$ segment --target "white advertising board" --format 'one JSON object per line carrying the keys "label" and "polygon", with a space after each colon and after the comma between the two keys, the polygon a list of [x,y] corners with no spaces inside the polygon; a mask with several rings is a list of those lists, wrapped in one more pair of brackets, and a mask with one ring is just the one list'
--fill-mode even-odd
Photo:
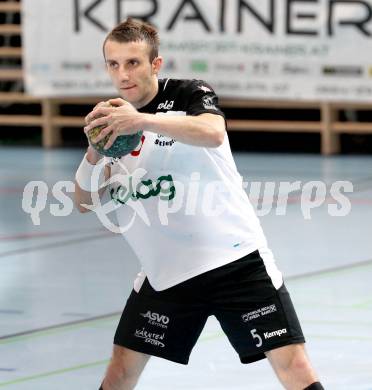
{"label": "white advertising board", "polygon": [[102,43],[106,35],[115,25],[129,16],[145,19],[154,24],[159,30],[161,41],[161,54],[165,61],[161,77],[205,79],[214,87],[220,96],[262,99],[289,99],[343,101],[371,101],[372,94],[372,0],[169,0],[22,0],[23,7],[24,49],[24,60],[27,90],[30,94],[42,96],[63,96],[116,95],[105,70],[102,52]]}

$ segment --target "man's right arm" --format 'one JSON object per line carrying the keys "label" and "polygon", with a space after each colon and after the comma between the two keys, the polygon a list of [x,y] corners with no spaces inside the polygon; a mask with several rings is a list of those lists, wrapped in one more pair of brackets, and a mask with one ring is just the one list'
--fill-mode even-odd
{"label": "man's right arm", "polygon": [[[89,145],[86,155],[85,155],[82,162],[79,167],[76,175],[74,200],[77,208],[81,213],[85,213],[91,211],[83,206],[83,204],[92,205],[92,193],[89,189],[86,183],[90,183],[91,178],[91,174],[93,170],[95,165],[104,157],[98,153]],[[104,166],[104,181],[108,180],[110,176],[110,170],[109,166]],[[101,199],[106,187],[99,189],[98,193]]]}

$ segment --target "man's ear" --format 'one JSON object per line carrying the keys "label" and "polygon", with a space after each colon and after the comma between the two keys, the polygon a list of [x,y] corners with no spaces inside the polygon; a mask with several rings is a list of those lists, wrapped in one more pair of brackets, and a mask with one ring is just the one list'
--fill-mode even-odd
{"label": "man's ear", "polygon": [[159,56],[152,61],[152,68],[153,74],[158,74],[162,66],[163,62],[163,58]]}

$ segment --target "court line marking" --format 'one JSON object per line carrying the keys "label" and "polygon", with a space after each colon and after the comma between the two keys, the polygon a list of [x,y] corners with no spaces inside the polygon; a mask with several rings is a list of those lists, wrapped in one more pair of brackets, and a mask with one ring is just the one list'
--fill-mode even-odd
{"label": "court line marking", "polygon": [[[87,368],[103,365],[108,365],[109,359],[104,360],[87,363],[65,368],[46,372],[24,377],[5,382],[0,383],[0,387],[4,387],[10,385],[34,380],[62,374]],[[111,315],[99,316],[93,320],[89,319],[79,321],[75,321],[75,324],[70,324],[69,326],[63,325],[58,325],[53,328],[55,329],[50,329],[51,332],[65,330],[75,328],[80,328],[85,323],[103,322],[101,320],[107,320],[111,317],[115,317],[119,315],[118,313],[112,313]],[[359,336],[361,337],[337,335],[308,335],[309,338],[332,339],[349,340],[372,341],[372,337],[368,337]],[[201,337],[199,341],[201,342],[213,340],[224,336],[223,331],[217,331],[217,332]],[[48,333],[43,330],[39,330],[40,336]],[[23,336],[15,336],[19,338]],[[305,320],[302,322],[309,322]]]}
{"label": "court line marking", "polygon": [[0,241],[26,240],[31,239],[33,240],[39,238],[60,237],[67,236],[76,235],[76,233],[81,233],[96,232],[106,230],[103,226],[98,228],[76,229],[61,230],[53,231],[46,231],[30,233],[20,233],[8,235],[0,235]]}
{"label": "court line marking", "polygon": [[83,325],[88,323],[91,325],[97,322],[101,322],[104,320],[108,320],[114,317],[118,317],[123,312],[119,312],[107,313],[107,314],[91,317],[84,319],[57,324],[45,327],[28,330],[21,332],[13,334],[8,335],[0,336],[0,345],[1,345],[16,341],[20,341],[44,335],[54,334],[62,329],[67,330],[79,328]]}
{"label": "court line marking", "polygon": [[88,363],[66,368],[42,373],[24,377],[5,382],[0,383],[0,387],[2,387],[14,384],[31,381],[32,380],[45,378],[50,376],[59,375],[65,373],[82,369],[89,368],[109,363],[109,359],[106,359],[104,360]]}
{"label": "court line marking", "polygon": [[[78,365],[62,369],[55,370],[47,372],[24,377],[15,379],[10,381],[0,383],[0,388],[5,386],[33,380],[37,379],[41,379],[50,376],[59,375],[65,373],[87,368],[90,368],[96,366],[103,365],[103,364],[107,365],[110,359],[107,359],[99,361],[93,362]],[[199,342],[207,341],[222,337],[224,333],[220,331],[213,333],[200,338]]]}
{"label": "court line marking", "polygon": [[114,237],[113,233],[107,230],[102,232],[99,234],[83,237],[57,242],[39,245],[34,247],[16,249],[0,253],[0,258],[4,257],[8,257],[21,254],[34,252],[35,251],[48,249],[55,248],[63,246],[72,245],[82,242],[94,240],[99,239],[113,238]]}
{"label": "court line marking", "polygon": [[22,310],[6,309],[0,309],[0,314],[17,315],[24,314],[24,311]]}
{"label": "court line marking", "polygon": [[285,280],[289,280],[294,281],[299,279],[312,277],[321,276],[332,273],[336,273],[344,271],[350,269],[362,267],[371,265],[372,263],[372,259],[367,259],[369,260],[364,260],[353,263],[346,264],[334,267],[327,268],[315,271],[313,271],[301,274],[293,275],[288,277],[284,277]]}
{"label": "court line marking", "polygon": [[[57,324],[45,327],[28,330],[23,331],[18,333],[0,336],[0,345],[13,341],[6,341],[11,340],[16,341],[16,339],[24,339],[32,337],[32,335],[43,334],[50,334],[58,329],[77,327],[81,327],[82,324],[98,322],[99,321],[109,319],[109,318],[121,315],[122,311],[113,312],[101,315],[78,320],[64,323]],[[351,264],[326,269],[287,277],[285,280],[295,281],[299,279],[311,277],[322,276],[326,274],[330,274],[340,272],[349,269],[367,266],[372,264],[372,259],[367,260]]]}
{"label": "court line marking", "polygon": [[[41,328],[0,337],[0,344],[4,344],[12,342],[24,340],[26,338],[32,338],[50,334],[71,329],[81,328],[83,324],[89,323],[91,325],[120,315],[120,312],[116,312],[62,324],[58,324],[47,327]],[[38,374],[0,383],[0,387],[47,377],[96,366],[106,364],[110,361],[106,359],[101,361],[88,363],[66,368]],[[312,277],[327,274],[340,272],[347,269],[361,267],[372,263],[372,259],[368,260],[336,267],[326,269],[288,277],[287,280],[296,280],[302,278]],[[366,341],[372,340],[372,337],[363,337],[328,335],[308,335],[308,337],[317,338],[332,338],[346,340],[354,340],[356,339]],[[223,336],[225,334],[221,331],[214,334],[201,337],[200,341],[206,341],[215,339]]]}
{"label": "court line marking", "polygon": [[[96,324],[103,324],[106,322],[113,321],[117,317],[117,321],[121,313],[118,312],[93,320],[87,319],[74,324],[61,324],[56,326],[52,329],[45,329],[35,330],[26,334],[9,336],[0,341],[0,345],[11,344],[27,340],[31,340],[42,337],[49,336],[65,332],[67,331],[81,329],[86,324],[90,326],[94,326]],[[309,320],[303,319],[302,322],[305,323],[333,324],[343,326],[355,325],[354,323],[346,321],[335,321]],[[372,323],[358,323],[357,326],[365,326],[369,327]]]}
{"label": "court line marking", "polygon": [[[98,361],[82,364],[66,368],[46,372],[24,377],[15,379],[10,381],[0,383],[0,387],[4,387],[9,385],[45,378],[51,376],[63,374],[69,372],[76,371],[82,369],[103,365],[103,364],[107,365],[110,359],[106,359]],[[372,340],[372,337],[356,337],[352,336],[322,335],[307,335],[308,338],[332,339],[351,340],[355,340],[355,339],[363,341]],[[225,334],[221,331],[200,338],[199,342],[209,341],[214,339],[221,338]]]}

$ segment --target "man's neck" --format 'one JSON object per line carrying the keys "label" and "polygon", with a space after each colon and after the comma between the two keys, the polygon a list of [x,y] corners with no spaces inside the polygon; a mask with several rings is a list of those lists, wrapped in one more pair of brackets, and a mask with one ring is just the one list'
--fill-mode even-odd
{"label": "man's neck", "polygon": [[158,80],[159,79],[155,78],[153,80],[153,86],[151,94],[145,99],[136,105],[135,106],[136,109],[139,109],[145,106],[151,102],[156,96],[158,93],[159,87]]}

